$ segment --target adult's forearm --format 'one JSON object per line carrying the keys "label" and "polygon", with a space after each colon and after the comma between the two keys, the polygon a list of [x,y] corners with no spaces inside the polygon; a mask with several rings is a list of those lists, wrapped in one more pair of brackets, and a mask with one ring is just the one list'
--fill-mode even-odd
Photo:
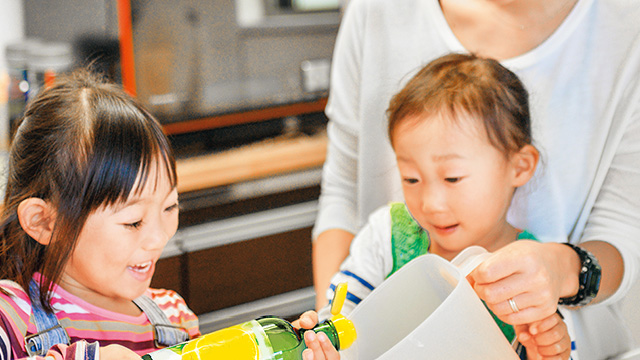
{"label": "adult's forearm", "polygon": [[[606,299],[616,292],[621,283],[624,272],[624,266],[622,257],[618,250],[612,245],[603,241],[587,241],[577,245],[592,253],[598,261],[602,269],[602,274],[598,294],[591,304],[597,303]],[[581,267],[578,255],[568,247],[558,246],[555,244],[551,243],[546,245],[554,248],[564,254],[556,256],[566,267],[561,285],[560,294],[561,297],[572,297],[578,292],[579,284],[578,278]]]}
{"label": "adult's forearm", "polygon": [[320,309],[328,303],[326,296],[326,291],[329,287],[332,276],[338,271],[340,266],[348,255],[351,242],[354,235],[344,230],[338,229],[332,229],[319,234],[313,244],[312,253],[314,286],[316,293],[316,309]]}
{"label": "adult's forearm", "polygon": [[603,241],[588,241],[580,244],[580,246],[589,251],[597,258],[602,270],[602,276],[599,291],[593,303],[597,303],[606,299],[615,293],[621,284],[624,273],[624,266],[623,259],[619,251],[612,245]]}

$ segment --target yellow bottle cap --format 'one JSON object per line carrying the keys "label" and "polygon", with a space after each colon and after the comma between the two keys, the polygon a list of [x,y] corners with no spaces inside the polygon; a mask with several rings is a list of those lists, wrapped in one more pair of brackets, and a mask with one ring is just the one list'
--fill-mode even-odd
{"label": "yellow bottle cap", "polygon": [[356,339],[357,335],[355,327],[352,321],[340,314],[342,308],[347,295],[347,283],[339,283],[335,290],[330,312],[333,315],[331,319],[338,335],[340,351],[350,347]]}
{"label": "yellow bottle cap", "polygon": [[350,347],[356,339],[357,335],[355,327],[352,321],[340,314],[332,316],[331,320],[335,328],[338,335],[339,343],[340,350],[344,350]]}

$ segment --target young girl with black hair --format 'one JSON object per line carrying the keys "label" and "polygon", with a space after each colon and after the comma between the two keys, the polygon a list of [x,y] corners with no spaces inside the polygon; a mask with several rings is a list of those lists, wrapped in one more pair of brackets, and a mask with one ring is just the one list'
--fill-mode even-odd
{"label": "young girl with black hair", "polygon": [[[57,79],[53,87],[43,91],[28,106],[14,138],[9,156],[8,179],[0,227],[0,359],[139,359],[140,355],[199,336],[197,317],[178,294],[169,290],[149,288],[154,269],[163,249],[178,228],[178,200],[176,166],[170,145],[159,123],[143,108],[117,86],[109,84],[87,71],[79,70],[67,77]],[[318,338],[307,342],[318,360],[324,353]],[[315,312],[301,316],[301,322],[310,327],[315,324]]]}

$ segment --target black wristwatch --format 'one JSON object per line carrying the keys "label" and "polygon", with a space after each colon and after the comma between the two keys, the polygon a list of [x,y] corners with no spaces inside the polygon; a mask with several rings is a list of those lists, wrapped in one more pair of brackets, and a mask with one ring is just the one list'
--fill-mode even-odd
{"label": "black wristwatch", "polygon": [[559,305],[576,306],[583,306],[589,304],[596,296],[599,290],[601,278],[601,266],[593,254],[583,248],[574,245],[569,243],[563,243],[572,248],[578,255],[581,261],[581,268],[579,276],[579,290],[575,296],[559,299]]}

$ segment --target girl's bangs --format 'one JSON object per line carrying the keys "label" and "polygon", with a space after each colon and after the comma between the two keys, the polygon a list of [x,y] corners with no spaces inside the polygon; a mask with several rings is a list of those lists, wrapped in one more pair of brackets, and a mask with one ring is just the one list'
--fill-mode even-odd
{"label": "girl's bangs", "polygon": [[[137,112],[126,117],[120,116],[97,122],[94,134],[93,155],[89,159],[87,181],[85,190],[85,208],[95,209],[103,205],[109,206],[126,201],[133,194],[140,193],[150,180],[156,183],[159,176],[168,176],[171,186],[175,187],[177,183],[177,178],[174,159],[169,144],[160,127],[154,120]],[[149,175],[153,168],[157,168],[156,179],[150,179]],[[135,115],[135,121],[130,117]]]}

